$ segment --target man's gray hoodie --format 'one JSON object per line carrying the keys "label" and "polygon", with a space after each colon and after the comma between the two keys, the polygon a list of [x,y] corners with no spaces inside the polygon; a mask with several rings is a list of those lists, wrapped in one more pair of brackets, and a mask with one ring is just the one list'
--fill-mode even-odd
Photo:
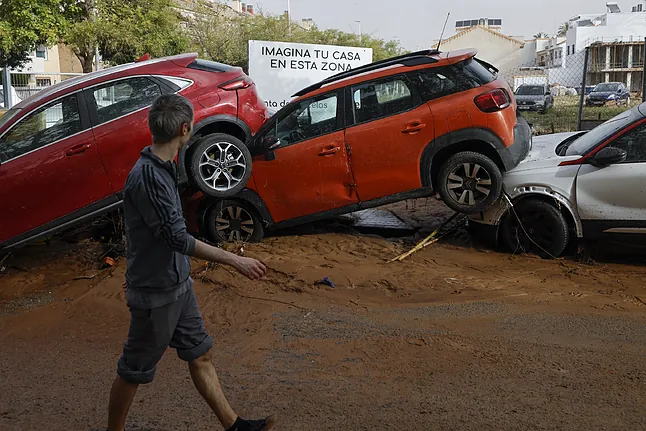
{"label": "man's gray hoodie", "polygon": [[196,240],[187,231],[178,190],[176,163],[162,160],[151,152],[151,147],[146,147],[130,173],[125,185],[123,202],[127,247],[127,269],[126,276],[128,305],[131,307],[149,309],[165,305],[174,301],[191,287],[189,256],[194,255]]}

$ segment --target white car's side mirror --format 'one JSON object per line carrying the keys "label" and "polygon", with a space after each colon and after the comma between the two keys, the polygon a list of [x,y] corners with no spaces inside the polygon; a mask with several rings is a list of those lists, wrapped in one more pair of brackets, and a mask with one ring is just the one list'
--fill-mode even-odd
{"label": "white car's side mirror", "polygon": [[600,167],[604,167],[616,164],[622,163],[626,159],[627,155],[626,151],[622,149],[614,147],[605,147],[595,154],[593,158],[594,164]]}

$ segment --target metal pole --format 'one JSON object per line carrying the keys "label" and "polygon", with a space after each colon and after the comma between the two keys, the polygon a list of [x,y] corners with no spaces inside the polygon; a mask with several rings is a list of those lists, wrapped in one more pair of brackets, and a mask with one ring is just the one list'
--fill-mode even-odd
{"label": "metal pole", "polygon": [[645,92],[646,86],[646,39],[645,37],[644,44],[644,48],[642,52],[641,59],[643,64],[642,71],[642,83],[641,87],[642,91],[642,102],[643,104],[646,100],[646,90]]}
{"label": "metal pole", "polygon": [[586,85],[588,64],[590,47],[586,47],[584,59],[584,66],[582,79],[580,99],[578,114],[577,126],[577,130],[581,130],[583,108],[585,101],[585,89]]}
{"label": "metal pole", "polygon": [[100,64],[99,49],[96,45],[94,50],[95,52],[95,71],[99,71],[100,69]]}
{"label": "metal pole", "polygon": [[288,34],[291,35],[291,4],[290,0],[287,0],[287,18],[288,30]]}
{"label": "metal pole", "polygon": [[3,93],[3,102],[5,109],[9,109],[13,106],[12,99],[12,93],[11,78],[9,68],[2,68],[2,85],[4,90]]}
{"label": "metal pole", "polygon": [[359,20],[358,20],[354,22],[358,23],[359,29],[359,42],[362,43],[362,32],[361,21]]}

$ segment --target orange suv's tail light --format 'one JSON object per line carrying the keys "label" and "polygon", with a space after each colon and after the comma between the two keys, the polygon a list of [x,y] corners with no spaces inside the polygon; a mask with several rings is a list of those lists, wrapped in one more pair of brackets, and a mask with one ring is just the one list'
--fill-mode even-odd
{"label": "orange suv's tail light", "polygon": [[482,94],[476,97],[474,101],[477,106],[481,111],[489,113],[492,112],[496,112],[506,108],[510,105],[510,100],[509,96],[505,90],[501,89],[497,89]]}
{"label": "orange suv's tail light", "polygon": [[228,91],[232,91],[244,89],[249,87],[253,84],[253,80],[248,76],[243,76],[230,81],[224,83],[219,86],[221,88]]}

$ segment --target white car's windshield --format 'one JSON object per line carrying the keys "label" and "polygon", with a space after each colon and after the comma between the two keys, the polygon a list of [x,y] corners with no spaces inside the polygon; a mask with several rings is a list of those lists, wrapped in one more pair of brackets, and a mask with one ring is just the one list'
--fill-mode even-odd
{"label": "white car's windshield", "polygon": [[614,92],[619,90],[619,84],[613,83],[601,83],[596,86],[593,91],[596,92]]}
{"label": "white car's windshield", "polygon": [[545,94],[545,90],[544,87],[538,86],[521,86],[516,90],[516,95],[524,95],[541,96]]}
{"label": "white car's windshield", "polygon": [[642,117],[636,107],[630,110],[625,111],[596,127],[572,142],[567,149],[566,154],[568,156],[584,155],[608,138],[638,119]]}

